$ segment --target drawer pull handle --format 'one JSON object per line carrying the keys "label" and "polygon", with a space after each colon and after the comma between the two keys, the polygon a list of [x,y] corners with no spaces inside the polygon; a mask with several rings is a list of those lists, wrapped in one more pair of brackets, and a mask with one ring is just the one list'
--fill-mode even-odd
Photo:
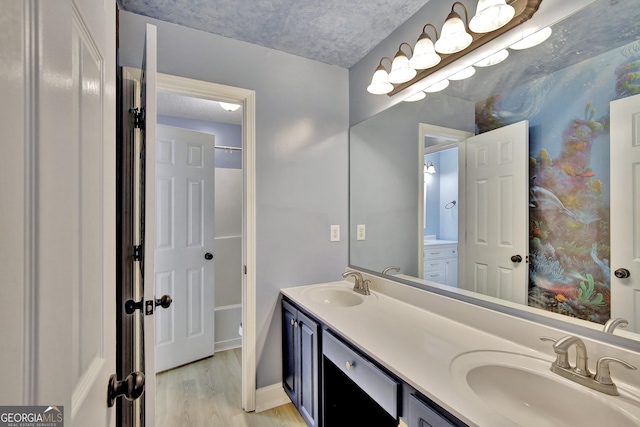
{"label": "drawer pull handle", "polygon": [[349,370],[357,364],[355,362],[347,361],[345,365],[347,370]]}

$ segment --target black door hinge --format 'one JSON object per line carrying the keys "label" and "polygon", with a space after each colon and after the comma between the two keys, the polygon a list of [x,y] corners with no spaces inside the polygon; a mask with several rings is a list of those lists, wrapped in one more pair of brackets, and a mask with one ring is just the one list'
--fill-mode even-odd
{"label": "black door hinge", "polygon": [[141,129],[144,125],[144,117],[143,112],[141,109],[137,108],[130,108],[129,111],[134,117],[134,128],[139,129]]}
{"label": "black door hinge", "polygon": [[133,248],[133,260],[136,261],[141,261],[142,259],[142,247],[139,245],[134,245]]}

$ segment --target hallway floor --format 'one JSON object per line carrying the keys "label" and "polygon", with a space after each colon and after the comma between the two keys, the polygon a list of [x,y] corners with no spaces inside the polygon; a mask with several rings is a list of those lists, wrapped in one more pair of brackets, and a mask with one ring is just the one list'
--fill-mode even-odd
{"label": "hallway floor", "polygon": [[260,413],[245,413],[241,407],[241,348],[216,353],[214,356],[157,375],[156,414],[156,426],[161,427],[277,427],[306,427],[305,423],[291,403]]}

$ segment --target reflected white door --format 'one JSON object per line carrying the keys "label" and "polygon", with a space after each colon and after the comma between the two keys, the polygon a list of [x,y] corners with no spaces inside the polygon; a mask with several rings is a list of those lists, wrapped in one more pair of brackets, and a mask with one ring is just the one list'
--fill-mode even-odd
{"label": "reflected white door", "polygon": [[[459,281],[459,287],[483,294],[523,304],[527,304],[528,286],[528,156],[528,122],[524,121],[469,138],[466,143],[466,232],[464,264],[464,279]],[[521,256],[521,262],[512,262],[512,256]]]}
{"label": "reflected white door", "polygon": [[155,272],[156,296],[169,295],[174,300],[170,308],[156,311],[156,373],[214,355],[214,243],[214,135],[163,125],[157,125],[156,164],[156,227]]}
{"label": "reflected white door", "polygon": [[[611,158],[611,270],[611,318],[621,317],[629,321],[628,329],[635,332],[640,331],[640,278],[640,95],[638,95],[611,102],[611,131],[610,146]],[[619,277],[614,273],[619,269],[626,269],[630,274],[628,278]],[[618,271],[619,275],[623,276],[624,271]]]}

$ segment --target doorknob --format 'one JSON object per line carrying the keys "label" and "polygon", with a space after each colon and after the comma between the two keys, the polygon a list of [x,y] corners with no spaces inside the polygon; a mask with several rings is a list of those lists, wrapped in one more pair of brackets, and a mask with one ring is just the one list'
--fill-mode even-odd
{"label": "doorknob", "polygon": [[511,256],[511,261],[515,263],[519,263],[522,262],[522,256],[518,255],[515,255]]}
{"label": "doorknob", "polygon": [[630,271],[624,268],[620,268],[614,271],[615,278],[616,277],[622,279],[630,277]]}
{"label": "doorknob", "polygon": [[156,308],[159,304],[162,308],[167,308],[171,305],[172,301],[172,298],[168,295],[164,295],[160,298],[155,300],[155,304]]}
{"label": "doorknob", "polygon": [[205,259],[208,260],[212,260],[213,258],[213,254],[209,252],[207,252],[204,256]]}
{"label": "doorknob", "polygon": [[108,407],[113,407],[116,397],[123,396],[128,400],[134,400],[140,397],[144,391],[145,378],[143,372],[135,371],[130,374],[122,381],[118,381],[115,374],[111,375],[108,386]]}

